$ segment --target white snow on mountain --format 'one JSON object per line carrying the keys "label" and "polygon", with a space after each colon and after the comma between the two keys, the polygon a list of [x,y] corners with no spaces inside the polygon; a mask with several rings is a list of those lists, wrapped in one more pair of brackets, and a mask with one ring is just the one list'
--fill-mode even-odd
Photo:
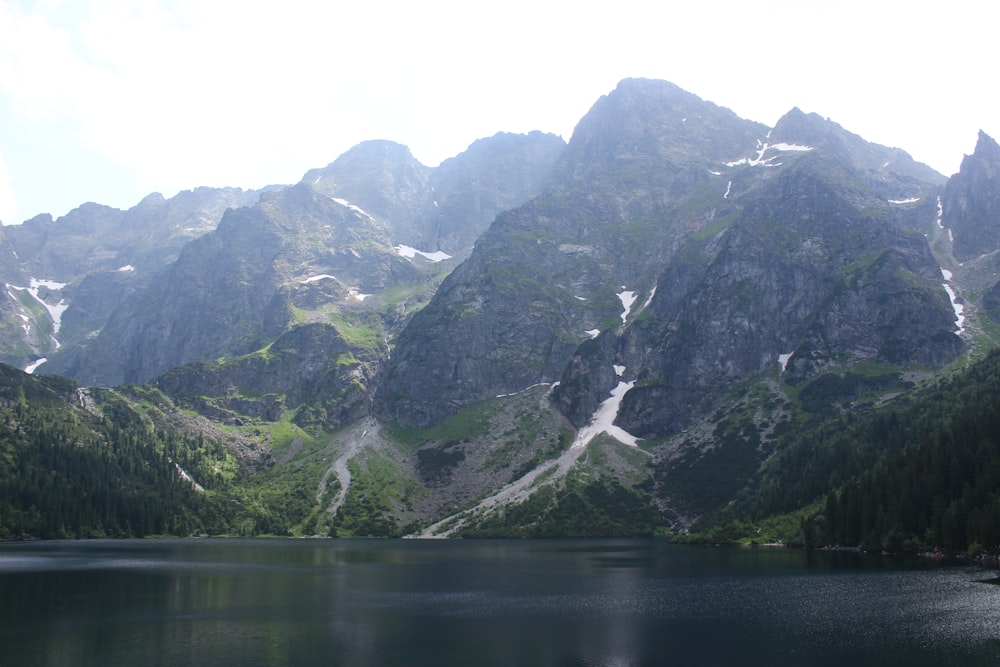
{"label": "white snow on mountain", "polygon": [[629,316],[631,309],[637,298],[635,291],[627,291],[624,286],[621,287],[622,291],[617,295],[621,302],[623,307],[623,311],[621,315],[622,323],[625,324],[628,316]]}
{"label": "white snow on mountain", "polygon": [[814,150],[813,147],[804,145],[784,143],[771,144],[758,140],[758,151],[756,157],[751,158],[747,157],[724,163],[727,167],[734,167],[742,165],[770,167],[777,167],[783,163],[777,162],[772,162],[779,156],[775,155],[765,157],[766,153],[770,150],[781,152],[805,152]]}
{"label": "white snow on mountain", "polygon": [[333,201],[354,211],[362,215],[371,219],[375,219],[371,215],[361,208],[353,204],[348,201],[341,198],[332,197]]}
{"label": "white snow on mountain", "polygon": [[308,284],[322,280],[326,279],[335,280],[337,279],[333,276],[328,274],[320,274],[303,279],[298,282],[301,284]]}
{"label": "white snow on mountain", "polygon": [[435,263],[449,259],[451,259],[452,256],[442,251],[429,252],[418,250],[410,246],[401,244],[393,247],[399,255],[412,261],[418,254],[427,260]]}
{"label": "white snow on mountain", "polygon": [[36,371],[38,367],[47,362],[47,358],[43,357],[28,365],[23,371],[28,374],[32,374]]}
{"label": "white snow on mountain", "polygon": [[778,361],[781,367],[781,372],[783,373],[786,371],[787,365],[793,353],[788,353],[784,354],[779,354]]}

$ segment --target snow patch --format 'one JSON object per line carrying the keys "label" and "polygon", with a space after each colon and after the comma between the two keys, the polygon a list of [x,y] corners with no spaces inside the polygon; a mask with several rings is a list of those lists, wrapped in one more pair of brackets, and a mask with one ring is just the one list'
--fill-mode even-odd
{"label": "snow patch", "polygon": [[727,185],[726,191],[725,191],[724,195],[724,199],[728,199],[729,196],[731,191],[732,181],[730,180]]}
{"label": "snow patch", "polygon": [[638,439],[614,424],[620,408],[621,402],[627,392],[633,388],[635,381],[627,382],[620,381],[612,391],[610,397],[601,403],[590,422],[579,431],[570,448],[571,450],[583,448],[595,437],[601,433],[605,433],[622,443],[630,446],[637,447]]}
{"label": "snow patch", "polygon": [[626,367],[621,365],[613,365],[615,372],[618,377],[622,377],[626,369]]}
{"label": "snow patch", "polygon": [[722,172],[711,170],[709,170],[709,173],[715,176],[721,176],[722,174]]}
{"label": "snow patch", "polygon": [[136,271],[134,266],[129,264],[121,267],[117,270],[117,272],[128,273]]}
{"label": "snow patch", "polygon": [[31,289],[37,289],[43,286],[51,290],[60,290],[69,284],[66,283],[50,280],[32,278],[30,281]]}
{"label": "snow patch", "polygon": [[348,208],[353,211],[359,214],[374,220],[374,218],[363,209],[341,198],[331,197],[332,200],[341,205]]}
{"label": "snow patch", "polygon": [[523,393],[540,386],[549,386],[554,387],[559,384],[557,383],[537,383],[529,386],[519,391],[511,393],[501,394],[496,395],[496,398],[503,398],[515,396]]}
{"label": "snow patch", "polygon": [[894,200],[892,199],[887,201],[891,204],[898,205],[903,205],[913,203],[920,201],[921,197],[913,197],[911,198]]}
{"label": "snow patch", "polygon": [[300,284],[308,284],[322,280],[326,279],[335,280],[337,279],[333,276],[328,274],[320,274],[322,275],[317,275],[306,278],[299,281]]}
{"label": "snow patch", "polygon": [[964,324],[965,318],[963,312],[965,306],[957,301],[957,296],[952,287],[947,282],[942,284],[948,295],[956,317],[956,326],[955,333],[960,335],[965,332]]}
{"label": "snow patch", "polygon": [[806,145],[784,143],[783,141],[779,143],[770,145],[769,148],[780,151],[787,152],[806,152],[814,150],[814,147]]}
{"label": "snow patch", "polygon": [[943,206],[942,201],[940,196],[937,196],[937,213],[936,224],[942,230],[946,228],[943,225]]}
{"label": "snow patch", "polygon": [[751,158],[745,157],[738,160],[723,163],[729,167],[734,167],[742,165],[754,166],[773,167],[779,166],[783,163],[772,161],[778,156],[774,155],[765,158],[766,153],[770,150],[781,152],[805,152],[815,150],[810,146],[780,142],[781,143],[771,144],[757,140],[758,151],[756,157]]}
{"label": "snow patch", "polygon": [[965,322],[964,309],[964,305],[958,302],[956,293],[950,283],[953,278],[953,273],[942,267],[940,269],[944,281],[942,285],[947,293],[955,315],[956,321],[956,328],[954,332],[959,335],[963,334],[965,330],[964,324]]}
{"label": "snow patch", "polygon": [[584,297],[575,295],[574,298],[581,301],[585,301],[588,300]]}
{"label": "snow patch", "polygon": [[583,332],[586,334],[592,339],[593,339],[597,338],[600,334],[601,333],[599,329],[593,329]]}
{"label": "snow patch", "polygon": [[786,371],[788,362],[794,353],[787,353],[785,354],[780,354],[778,357],[778,361],[780,365],[782,374]]}
{"label": "snow patch", "polygon": [[631,311],[633,305],[637,298],[636,292],[626,290],[624,285],[621,290],[617,295],[621,302],[623,307],[623,313],[621,314],[622,324],[624,325]]}
{"label": "snow patch", "polygon": [[421,251],[406,245],[401,244],[393,247],[399,255],[412,261],[418,254],[427,260],[436,263],[444,260],[451,259],[452,256],[442,251],[430,252]]}
{"label": "snow patch", "polygon": [[28,374],[32,374],[43,364],[47,362],[47,358],[43,357],[26,366],[24,372]]}
{"label": "snow patch", "polygon": [[651,303],[656,293],[657,287],[655,284],[648,297],[642,306],[640,310],[645,310]]}
{"label": "snow patch", "polygon": [[352,298],[362,303],[368,297],[372,296],[372,294],[367,294],[361,293],[354,289],[350,289],[348,293],[348,298]]}
{"label": "snow patch", "polygon": [[52,339],[57,349],[61,346],[55,338],[55,334],[59,332],[61,325],[61,318],[63,314],[70,305],[62,298],[56,305],[51,305],[45,302],[39,295],[39,288],[46,287],[51,290],[59,290],[69,284],[51,280],[43,280],[32,278],[30,280],[29,287],[25,288],[7,284],[8,290],[13,289],[21,291],[28,291],[35,300],[45,308],[53,322]]}

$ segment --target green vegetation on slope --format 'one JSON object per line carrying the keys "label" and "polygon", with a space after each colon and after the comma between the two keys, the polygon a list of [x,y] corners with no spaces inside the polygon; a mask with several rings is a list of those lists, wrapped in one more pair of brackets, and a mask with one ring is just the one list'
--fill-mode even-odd
{"label": "green vegetation on slope", "polygon": [[699,526],[700,534],[709,540],[752,538],[760,525],[783,526],[772,537],[808,546],[836,545],[893,551],[941,549],[953,552],[974,551],[1000,552],[1000,351],[992,353],[960,374],[904,396],[864,414],[846,413],[786,434],[773,457],[755,480],[746,486],[733,506]]}
{"label": "green vegetation on slope", "polygon": [[[152,430],[146,421],[122,402],[111,403],[101,418],[67,404],[53,388],[68,389],[64,380],[55,378],[37,379],[0,364],[0,538],[67,538],[166,534],[185,535],[223,531],[225,509],[211,489],[224,483],[222,473],[228,453],[217,444],[167,431]],[[203,486],[199,492],[185,474]]]}

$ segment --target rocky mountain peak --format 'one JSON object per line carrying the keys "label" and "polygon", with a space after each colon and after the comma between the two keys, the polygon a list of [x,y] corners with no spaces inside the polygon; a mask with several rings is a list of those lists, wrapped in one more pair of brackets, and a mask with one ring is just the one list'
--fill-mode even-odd
{"label": "rocky mountain peak", "polygon": [[350,149],[324,168],[311,170],[304,175],[302,181],[327,194],[343,196],[361,201],[373,213],[388,218],[394,213],[388,194],[409,189],[421,190],[427,184],[430,169],[415,159],[407,146],[383,139],[362,142]]}
{"label": "rocky mountain peak", "polygon": [[965,261],[1000,249],[1000,157],[1000,145],[986,133],[980,131],[975,151],[963,159],[959,172],[950,179],[942,197],[942,225],[951,231],[953,242],[953,253],[958,260]]}
{"label": "rocky mountain peak", "polygon": [[784,115],[777,123],[768,138],[771,143],[786,143],[809,146],[828,156],[844,161],[855,169],[871,173],[868,179],[873,186],[882,181],[886,196],[902,198],[901,187],[910,195],[917,192],[912,186],[900,182],[901,180],[933,185],[942,185],[946,178],[924,164],[915,162],[909,154],[899,148],[891,148],[872,143],[845,129],[837,123],[816,113],[807,113],[796,107]]}
{"label": "rocky mountain peak", "polygon": [[599,99],[576,127],[564,157],[556,171],[566,175],[585,176],[589,168],[606,169],[611,163],[644,157],[651,159],[666,159],[682,164],[697,160],[717,163],[733,159],[733,155],[754,146],[756,140],[768,131],[764,126],[740,118],[730,110],[706,101],[668,82],[642,79],[625,79],[609,94]]}
{"label": "rocky mountain peak", "polygon": [[962,170],[966,169],[967,162],[969,170],[978,168],[987,172],[988,176],[993,177],[996,173],[996,167],[1000,162],[1000,145],[991,137],[983,131],[981,129],[978,134],[977,144],[973,154],[964,158],[962,165]]}
{"label": "rocky mountain peak", "polygon": [[309,170],[301,181],[324,194],[359,207],[368,213],[388,223],[396,240],[411,245],[418,245],[421,237],[421,220],[425,218],[434,206],[429,184],[431,169],[417,161],[407,147],[391,141],[378,140],[363,142],[352,148],[324,168]]}

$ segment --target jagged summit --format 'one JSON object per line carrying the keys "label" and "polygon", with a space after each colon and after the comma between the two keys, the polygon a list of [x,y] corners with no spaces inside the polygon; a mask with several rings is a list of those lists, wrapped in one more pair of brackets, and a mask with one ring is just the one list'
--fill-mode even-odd
{"label": "jagged summit", "polygon": [[[900,151],[871,144],[818,115],[792,110],[772,131],[666,82],[628,79],[596,103],[579,124],[544,193],[521,208],[502,215],[481,238],[469,260],[446,280],[432,301],[403,332],[385,374],[376,407],[384,417],[415,425],[437,422],[474,401],[537,384],[561,381],[555,397],[575,425],[580,426],[618,381],[612,365],[626,368],[622,382],[636,377],[641,385],[624,397],[630,426],[643,433],[670,431],[679,424],[651,407],[657,402],[688,408],[686,419],[714,405],[714,400],[688,399],[663,387],[702,382],[731,387],[776,361],[784,346],[789,357],[811,335],[822,341],[832,334],[808,333],[803,322],[825,320],[844,330],[857,326],[858,336],[842,338],[837,346],[809,342],[809,374],[842,364],[838,359],[904,359],[935,364],[952,357],[960,344],[950,337],[939,355],[926,349],[927,340],[948,332],[952,311],[939,284],[923,326],[912,328],[913,344],[880,340],[887,332],[870,330],[845,315],[821,310],[840,306],[830,289],[839,270],[873,253],[898,258],[903,270],[933,281],[938,269],[929,253],[913,251],[907,236],[887,222],[895,215],[887,199],[900,192],[925,196],[941,178]],[[804,309],[793,333],[790,319],[776,331],[765,332],[780,319],[774,291],[789,281],[801,285],[786,296]],[[755,314],[742,311],[743,302],[730,302],[742,275],[745,297],[771,304]],[[716,305],[694,313],[689,306],[717,289]],[[659,333],[649,339],[629,335],[634,320]],[[861,308],[867,318],[893,317],[871,313],[878,300]],[[819,281],[816,293],[807,292],[808,276]],[[636,309],[621,315],[625,294]],[[888,285],[894,274],[889,269],[879,280]],[[786,272],[771,273],[767,266],[787,266]],[[690,371],[678,377],[677,370],[691,363]],[[854,294],[857,304],[870,297]],[[768,206],[776,197],[784,206]]]}
{"label": "jagged summit", "polygon": [[[936,185],[942,185],[946,178],[926,165],[914,161],[910,155],[901,149],[887,147],[872,143],[845,129],[837,123],[816,113],[806,113],[795,107],[779,119],[769,137],[770,142],[788,142],[807,145],[820,149],[827,154],[848,162],[856,169],[877,174],[890,174],[898,178]],[[890,187],[897,187],[901,184],[894,183]]]}
{"label": "jagged summit", "polygon": [[958,261],[965,261],[1000,250],[1000,236],[995,228],[1000,215],[1000,147],[995,140],[984,132],[980,130],[974,153],[964,157],[959,172],[950,179],[942,196],[942,226],[950,230],[953,243],[953,252]]}
{"label": "jagged summit", "polygon": [[615,161],[629,162],[635,165],[640,158],[671,160],[681,164],[694,160],[719,163],[732,158],[733,153],[753,146],[757,138],[766,134],[766,126],[741,119],[730,110],[705,101],[669,82],[644,79],[625,79],[610,93],[599,99],[577,125],[564,155],[555,171],[563,176],[583,178],[594,169],[606,169]]}
{"label": "jagged summit", "polygon": [[[973,156],[977,156],[981,159],[996,162],[1000,162],[1000,144],[981,129],[978,133],[976,149],[974,151]],[[966,156],[967,159],[972,156]]]}

